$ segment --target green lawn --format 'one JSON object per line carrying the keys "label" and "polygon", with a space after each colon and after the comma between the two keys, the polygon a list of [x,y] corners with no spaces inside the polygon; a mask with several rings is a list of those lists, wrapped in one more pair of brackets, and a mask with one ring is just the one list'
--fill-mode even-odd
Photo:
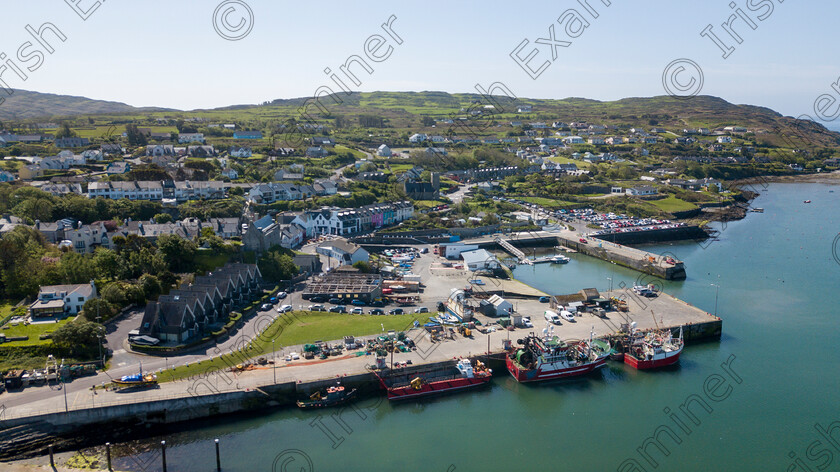
{"label": "green lawn", "polygon": [[676,212],[692,210],[698,208],[697,206],[692,203],[682,200],[672,195],[660,200],[653,200],[648,202],[662,210],[668,212]]}
{"label": "green lawn", "polygon": [[339,144],[334,145],[334,152],[339,153],[349,152],[357,159],[363,159],[367,157],[363,152],[353,149],[347,147]]}
{"label": "green lawn", "polygon": [[199,250],[195,259],[196,265],[199,270],[206,271],[211,271],[222,266],[230,259],[228,254],[214,252],[210,250]]}
{"label": "green lawn", "polygon": [[442,202],[434,200],[415,200],[414,203],[415,207],[419,209],[422,208],[429,208],[441,205],[443,203]]}
{"label": "green lawn", "polygon": [[10,300],[0,300],[0,320],[4,319],[11,314],[16,303]]}
{"label": "green lawn", "polygon": [[1,346],[6,346],[15,347],[22,346],[43,345],[51,343],[51,340],[40,340],[39,335],[54,331],[65,324],[71,321],[73,317],[69,317],[57,323],[44,323],[25,325],[21,323],[16,326],[7,325],[0,329],[0,333],[4,333],[7,337],[26,336],[30,338],[26,341],[19,341],[3,343]]}
{"label": "green lawn", "polygon": [[405,172],[415,167],[411,164],[390,164],[389,166],[392,173],[396,174]]}
{"label": "green lawn", "polygon": [[430,314],[387,315],[383,316],[356,315],[316,312],[293,312],[281,316],[268,326],[260,336],[253,338],[252,342],[240,352],[221,356],[202,362],[167,370],[157,376],[160,382],[171,381],[228,368],[250,358],[270,353],[272,348],[271,340],[275,338],[275,347],[279,350],[284,346],[289,346],[324,341],[341,340],[345,335],[366,336],[378,334],[385,330],[405,331],[412,327],[415,319],[422,324],[428,321]]}

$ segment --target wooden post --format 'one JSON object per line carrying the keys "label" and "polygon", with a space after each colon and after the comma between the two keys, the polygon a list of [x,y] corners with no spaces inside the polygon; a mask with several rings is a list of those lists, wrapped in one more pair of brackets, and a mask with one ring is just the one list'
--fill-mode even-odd
{"label": "wooden post", "polygon": [[49,454],[50,458],[50,466],[53,468],[55,468],[54,459],[54,448],[53,444],[50,444],[48,447]]}
{"label": "wooden post", "polygon": [[163,472],[167,472],[166,453],[166,441],[164,440],[162,441],[161,442],[162,454],[162,458]]}
{"label": "wooden post", "polygon": [[106,445],[106,454],[107,466],[107,470],[110,471],[112,470],[111,459],[111,446],[109,442],[106,442],[105,447]]}
{"label": "wooden post", "polygon": [[214,442],[215,442],[216,462],[217,468],[217,472],[221,472],[220,455],[219,443],[219,439],[217,437]]}

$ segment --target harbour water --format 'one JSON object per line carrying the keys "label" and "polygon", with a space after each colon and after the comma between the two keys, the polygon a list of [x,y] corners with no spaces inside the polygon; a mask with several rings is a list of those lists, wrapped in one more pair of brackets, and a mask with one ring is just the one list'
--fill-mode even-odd
{"label": "harbour water", "polygon": [[[516,268],[516,278],[549,293],[572,293],[589,286],[603,289],[655,282],[666,292],[713,313],[715,308],[724,321],[721,341],[687,346],[676,369],[649,372],[635,371],[613,362],[596,374],[583,379],[535,385],[519,385],[505,372],[498,372],[488,389],[393,406],[382,397],[358,402],[355,409],[306,411],[289,409],[195,422],[188,429],[119,445],[114,463],[117,470],[146,471],[160,470],[159,443],[166,439],[169,471],[215,471],[214,437],[220,439],[224,471],[401,470],[447,471],[488,470],[699,470],[840,470],[840,449],[833,449],[814,427],[840,421],[836,399],[840,384],[837,368],[840,244],[834,240],[840,230],[840,187],[818,184],[772,184],[752,203],[765,213],[749,213],[745,220],[718,225],[718,240],[649,246],[651,252],[670,252],[686,263],[688,278],[683,281],[664,281],[582,255],[572,253],[569,265],[541,264]],[[832,436],[840,440],[839,422]]]}

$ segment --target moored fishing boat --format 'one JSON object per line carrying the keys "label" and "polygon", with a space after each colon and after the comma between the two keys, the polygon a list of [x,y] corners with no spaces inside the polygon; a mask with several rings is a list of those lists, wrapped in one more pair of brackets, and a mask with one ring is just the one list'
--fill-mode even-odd
{"label": "moored fishing boat", "polygon": [[669,329],[661,331],[652,331],[643,335],[635,330],[631,332],[628,342],[629,344],[624,356],[624,363],[634,368],[641,370],[653,369],[672,365],[679,361],[679,358],[684,346],[682,327],[681,326],[679,337],[675,339]]}
{"label": "moored fishing boat", "polygon": [[553,328],[546,328],[543,332],[543,336],[539,337],[532,333],[527,337],[516,341],[523,347],[507,349],[506,362],[508,370],[515,379],[520,382],[528,382],[559,379],[587,374],[605,365],[606,361],[609,356],[610,348],[609,342],[594,338],[594,332],[590,332],[590,340],[567,343],[553,335]]}
{"label": "moored fishing boat", "polygon": [[344,386],[338,385],[327,388],[323,393],[319,391],[310,396],[309,400],[301,401],[297,401],[297,406],[304,409],[319,408],[323,408],[340,405],[349,401],[355,397],[356,389],[347,390]]}
{"label": "moored fishing boat", "polygon": [[486,367],[479,361],[475,361],[475,366],[467,359],[462,359],[453,366],[450,365],[423,371],[410,373],[401,373],[393,371],[386,373],[374,372],[382,385],[386,390],[389,400],[400,400],[420,397],[477,387],[488,383],[492,377],[492,370]]}
{"label": "moored fishing boat", "polygon": [[557,254],[551,258],[551,263],[556,264],[565,264],[569,262],[570,258],[561,254]]}

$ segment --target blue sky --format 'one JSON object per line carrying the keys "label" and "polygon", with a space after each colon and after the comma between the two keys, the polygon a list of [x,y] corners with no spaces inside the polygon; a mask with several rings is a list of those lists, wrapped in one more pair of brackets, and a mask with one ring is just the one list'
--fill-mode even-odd
{"label": "blue sky", "polygon": [[[393,30],[403,40],[384,62],[374,64],[374,74],[360,73],[361,90],[473,92],[475,84],[505,83],[517,96],[544,98],[583,97],[604,100],[664,94],[662,72],[673,59],[690,58],[703,69],[704,83],[701,93],[719,96],[732,102],[766,106],[788,115],[813,114],[814,101],[822,94],[839,94],[830,87],[840,76],[840,65],[833,47],[840,42],[840,29],[836,26],[840,5],[827,1],[736,0],[736,6],[755,22],[755,31],[740,19],[733,25],[744,41],[739,45],[719,26],[733,13],[728,0],[634,0],[613,0],[608,8],[599,0],[587,0],[599,18],[594,18],[577,0],[514,2],[489,1],[355,2],[305,2],[281,0],[245,0],[254,14],[249,35],[237,41],[224,40],[214,29],[213,14],[222,1],[107,0],[84,20],[67,4],[77,2],[77,9],[90,10],[99,0],[50,0],[24,2],[5,0],[0,51],[14,58],[20,45],[32,39],[24,27],[53,22],[68,39],[63,43],[52,37],[53,52],[23,81],[9,69],[0,77],[15,88],[125,102],[137,106],[162,106],[183,109],[205,108],[312,95],[318,86],[331,83],[322,70],[327,67],[337,70],[351,54],[362,54],[367,37],[384,33],[379,26],[394,14]],[[535,39],[549,37],[549,26],[555,24],[556,40],[568,40],[558,19],[567,9],[576,9],[590,24],[568,47],[557,48],[557,57],[537,79],[532,79],[509,55],[526,38],[529,42],[520,55],[539,47],[533,66],[550,58],[550,47],[535,44]],[[714,42],[699,33],[709,24],[736,49],[726,60]],[[747,6],[772,1],[774,11],[761,21]],[[229,15],[229,23],[237,23],[237,9]]]}

